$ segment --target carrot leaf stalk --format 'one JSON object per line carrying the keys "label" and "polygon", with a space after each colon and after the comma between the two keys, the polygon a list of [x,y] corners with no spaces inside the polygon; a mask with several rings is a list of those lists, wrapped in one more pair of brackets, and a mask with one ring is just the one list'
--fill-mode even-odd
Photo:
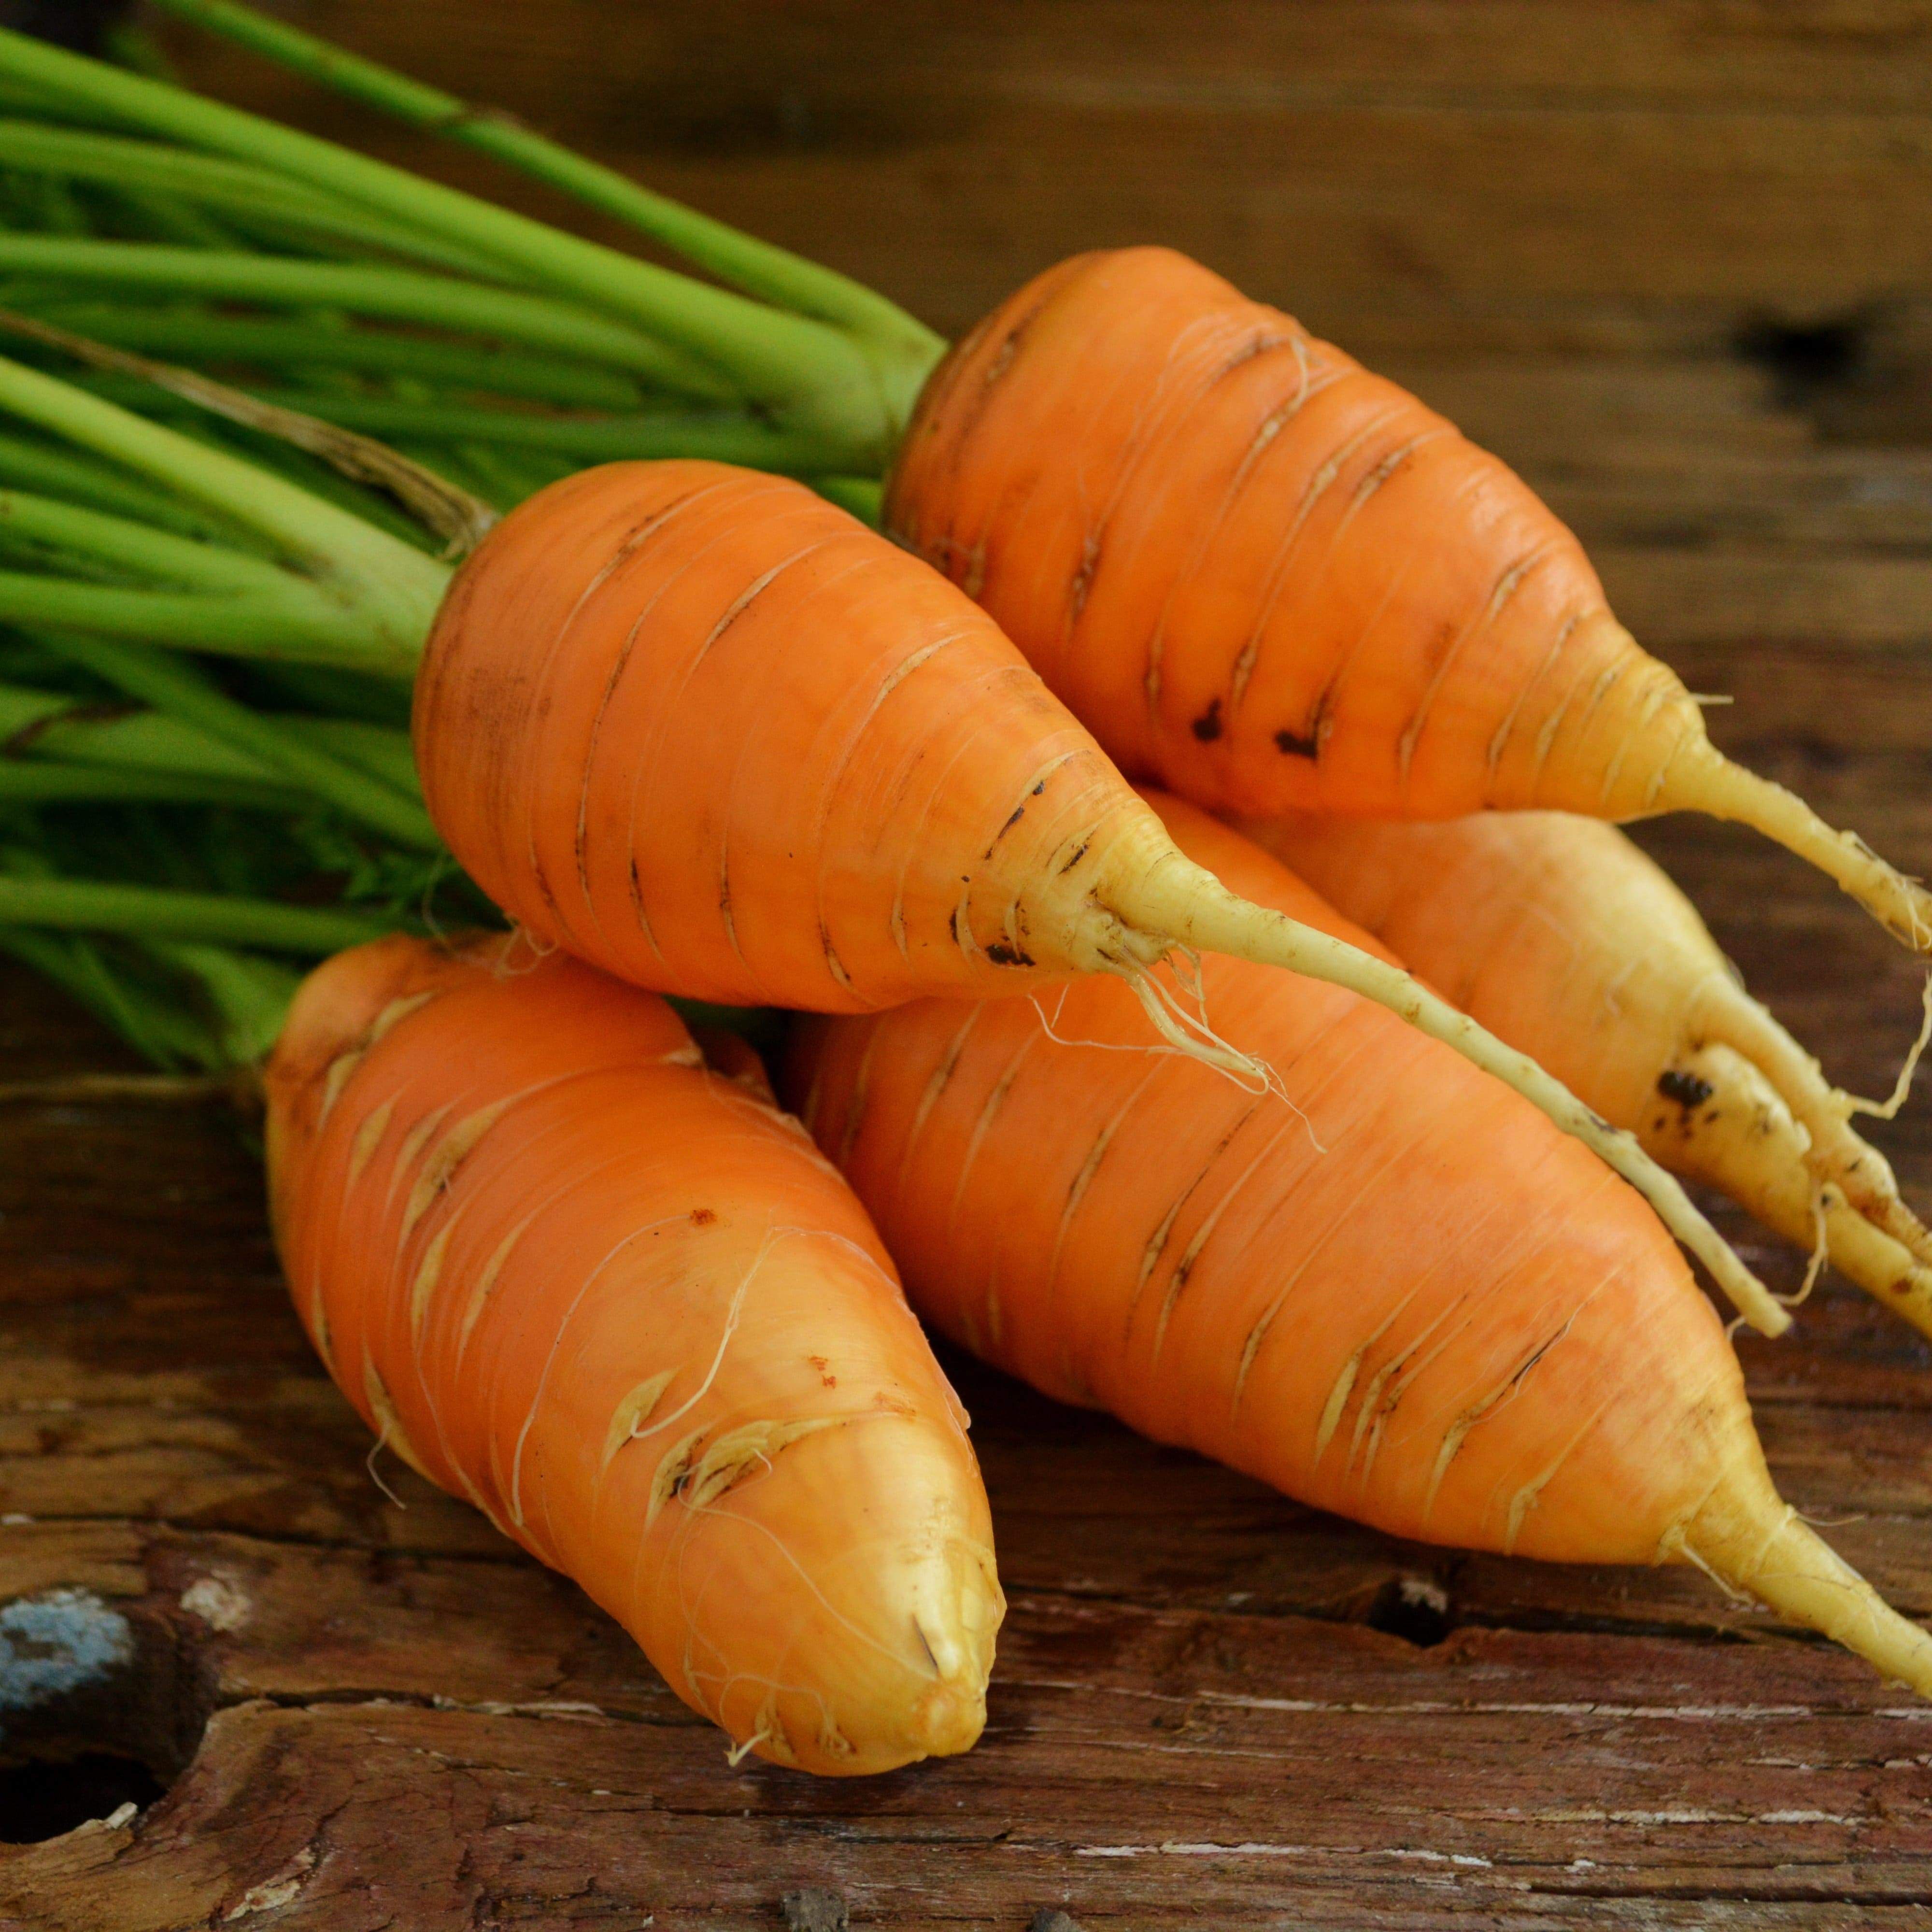
{"label": "carrot leaf stalk", "polygon": [[844,457],[826,466],[875,471],[883,465],[935,354],[781,309],[568,234],[330,144],[160,82],[96,64],[11,32],[0,34],[0,80],[68,112],[82,111],[197,150],[260,166],[496,261],[506,280],[543,286],[542,298],[408,270],[268,260],[202,250],[113,247],[60,236],[0,236],[0,263],[20,272],[213,292],[325,305],[332,298],[440,326],[459,316],[537,346],[599,340],[592,357],[658,377],[670,363],[712,373],[733,393],[799,428],[819,431]]}
{"label": "carrot leaf stalk", "polygon": [[836,326],[898,354],[914,392],[944,350],[942,340],[898,307],[857,282],[694,211],[550,141],[504,113],[483,110],[230,0],[160,0],[166,10],[243,44],[284,67],[403,121],[480,150],[626,223],[730,285],[801,315]]}
{"label": "carrot leaf stalk", "polygon": [[427,853],[442,850],[442,842],[418,802],[303,735],[284,730],[226,695],[188,661],[170,654],[134,648],[106,639],[70,635],[49,638],[56,650],[121,691],[227,745],[288,784],[306,792],[408,848]]}
{"label": "carrot leaf stalk", "polygon": [[0,925],[254,947],[266,951],[317,955],[363,943],[391,929],[391,922],[355,910],[298,905],[212,892],[199,892],[114,882],[16,876],[0,871]]}

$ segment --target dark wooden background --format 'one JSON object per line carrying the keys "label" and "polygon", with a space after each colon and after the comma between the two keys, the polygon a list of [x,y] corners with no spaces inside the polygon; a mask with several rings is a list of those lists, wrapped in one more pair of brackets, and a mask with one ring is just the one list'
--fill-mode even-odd
{"label": "dark wooden background", "polygon": [[[364,1435],[308,1354],[274,1275],[252,1159],[220,1112],[15,1106],[0,1110],[0,1839],[138,1804],[134,1815],[0,1852],[0,1927],[96,1932],[770,1927],[798,1888],[836,1891],[857,1924],[995,1932],[1058,1907],[1085,1927],[1932,1927],[1932,1714],[1840,1654],[1721,1601],[1694,1573],[1567,1571],[1393,1544],[959,1364],[995,1508],[1012,1605],[984,1743],[969,1757],[863,1784],[820,1784],[723,1756],[610,1624],[462,1508],[392,1468],[392,1503],[364,1469]],[[289,16],[526,117],[699,204],[868,278],[950,331],[1059,254],[1130,239],[1174,242],[1406,379],[1526,470],[1586,536],[1628,622],[1701,690],[1735,693],[1715,734],[1910,866],[1932,866],[1932,12],[1922,0],[304,0]],[[1828,1284],[1786,1342],[1744,1344],[1760,1427],[1784,1489],[1908,1612],[1932,1617],[1932,1385],[1925,1346],[1850,1292]],[[1742,833],[1670,824],[1648,832],[1760,992],[1849,1083],[1884,1088],[1917,1004],[1912,964],[1817,880]],[[248,58],[170,34],[190,76],[224,94],[550,212],[543,196],[286,82]],[[0,1079],[125,1064],[90,1026],[20,976],[0,976]],[[1930,1101],[1882,1135],[1920,1207],[1932,1207]],[[1730,1214],[1723,1223],[1780,1286],[1799,1270]]]}

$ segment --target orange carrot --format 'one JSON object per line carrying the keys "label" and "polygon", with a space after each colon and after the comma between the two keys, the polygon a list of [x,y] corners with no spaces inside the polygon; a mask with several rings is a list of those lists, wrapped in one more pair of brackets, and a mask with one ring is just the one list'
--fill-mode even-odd
{"label": "orange carrot", "polygon": [[1130,775],[1151,776],[1202,805],[1254,814],[1292,810],[1439,819],[1491,808],[1552,807],[1614,820],[1688,808],[1750,824],[1822,869],[1911,946],[1932,949],[1932,902],[1850,835],[1833,832],[1795,796],[1730,761],[1708,742],[1695,699],[1617,622],[1576,540],[1511,472],[1408,394],[1180,254],[1144,247],[1076,256],[1038,277],[980,324],[928,383],[890,485],[887,526],[979,598]]}
{"label": "orange carrot", "polygon": [[978,1735],[1001,1597],[994,1577],[988,1509],[959,1408],[905,1306],[890,1262],[861,1208],[789,1120],[734,1082],[710,1073],[671,1009],[562,958],[512,968],[500,936],[446,955],[407,939],[382,940],[332,959],[304,982],[266,1073],[270,1186],[278,1244],[299,1312],[332,1374],[386,1447],[582,1586],[630,1630],[678,1695],[759,1756],[822,1773],[865,1773],[969,1747]]}
{"label": "orange carrot", "polygon": [[1639,1186],[1760,1326],[1778,1328],[1782,1313],[1662,1170],[1536,1067],[1387,962],[1237,898],[1180,853],[1093,740],[981,610],[942,578],[800,484],[705,462],[613,464],[572,476],[527,501],[487,536],[442,600],[417,682],[413,735],[429,812],[458,860],[526,932],[635,983],[710,1001],[852,1012],[938,992],[984,998],[1096,971],[1126,979],[1169,1043],[1244,1073],[1255,1070],[1163,1004],[1150,968],[1175,946],[1212,948],[1340,982],[1390,1007],[1525,1094]]}
{"label": "orange carrot", "polygon": [[1689,902],[1658,867],[1615,828],[1562,813],[1487,814],[1430,826],[1292,815],[1240,827],[1481,1022],[1537,1059],[1610,1120],[1633,1130],[1665,1165],[1723,1189],[1792,1241],[1814,1248],[1822,1224],[1832,1260],[1848,1276],[1932,1334],[1932,1238],[1902,1202],[1889,1164],[1850,1126],[1855,1111],[1886,1112],[1829,1085],[1815,1062],[1742,986]]}
{"label": "orange carrot", "polygon": [[[1888,1610],[1778,1497],[1751,1426],[1740,1371],[1714,1310],[1644,1205],[1510,1093],[1347,992],[1210,959],[1202,977],[1229,1036],[1280,1070],[1282,1091],[1244,1094],[1192,1063],[1144,1050],[1145,1021],[1120,987],[1088,980],[1033,1003],[926,1001],[875,1016],[802,1022],[784,1083],[819,1142],[848,1175],[902,1268],[915,1307],[947,1334],[1054,1396],[1102,1406],[1148,1435],[1208,1453],[1305,1499],[1403,1535],[1567,1561],[1694,1562],[1932,1694],[1932,1640]],[[1181,847],[1252,897],[1369,943],[1267,855],[1189,807],[1160,804]]]}

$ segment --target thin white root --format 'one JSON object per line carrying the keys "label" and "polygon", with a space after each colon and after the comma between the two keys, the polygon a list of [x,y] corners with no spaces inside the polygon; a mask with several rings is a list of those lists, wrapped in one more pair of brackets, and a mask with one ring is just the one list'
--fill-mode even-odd
{"label": "thin white root", "polygon": [[1882,1103],[1856,1096],[1848,1096],[1850,1110],[1853,1113],[1889,1120],[1895,1118],[1907,1098],[1921,1058],[1932,1040],[1932,973],[1928,973],[1922,994],[1922,1018],[1920,1030],[1900,1069],[1892,1096]]}
{"label": "thin white root", "polygon": [[1812,1293],[1830,1256],[1829,1208],[1842,1203],[1843,1197],[1837,1189],[1826,1183],[1814,1187],[1810,1203],[1815,1238],[1806,1271],[1798,1289],[1777,1298],[1787,1310],[1802,1306]]}
{"label": "thin white root", "polygon": [[1203,1019],[1188,1014],[1148,969],[1136,964],[1119,969],[1134,992],[1154,1028],[1174,1052],[1198,1060],[1226,1075],[1247,1091],[1264,1091],[1270,1084],[1269,1070],[1259,1062],[1220,1038]]}
{"label": "thin white root", "polygon": [[1407,973],[1346,942],[1239,898],[1178,852],[1114,904],[1115,914],[1144,930],[1166,932],[1179,940],[1337,984],[1383,1006],[1522,1095],[1562,1130],[1583,1142],[1648,1201],[1676,1238],[1700,1262],[1750,1325],[1769,1336],[1781,1334],[1790,1326],[1790,1316],[1696,1208],[1678,1183],[1644,1150],[1632,1133],[1612,1126],[1527,1055],[1508,1046]]}
{"label": "thin white root", "polygon": [[1794,793],[1728,760],[1706,742],[1685,748],[1671,764],[1666,781],[1646,802],[1648,812],[1690,810],[1749,825],[1826,874],[1910,950],[1922,955],[1932,950],[1932,899],[1922,884],[1882,861],[1856,834],[1834,830]]}

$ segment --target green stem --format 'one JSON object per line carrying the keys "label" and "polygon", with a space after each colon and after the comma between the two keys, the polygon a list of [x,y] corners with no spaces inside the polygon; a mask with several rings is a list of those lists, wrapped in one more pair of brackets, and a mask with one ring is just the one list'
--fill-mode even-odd
{"label": "green stem", "polygon": [[[630,459],[693,457],[790,474],[820,474],[838,459],[838,448],[817,431],[770,424],[745,414],[714,413],[557,416],[441,404],[428,404],[328,392],[288,390],[250,386],[244,392],[262,400],[368,435],[559,453],[588,463]],[[92,394],[137,404],[142,386],[122,377],[88,378],[84,386]]]}
{"label": "green stem", "polygon": [[46,640],[105,682],[247,756],[354,819],[416,850],[440,851],[442,843],[421,806],[364,770],[340,760],[312,740],[290,736],[268,720],[230,698],[189,662],[100,639],[56,635]]}
{"label": "green stem", "polygon": [[90,458],[0,431],[0,482],[32,488],[183,536],[208,537],[225,534],[220,525]]}
{"label": "green stem", "polygon": [[476,148],[628,224],[722,280],[761,298],[924,358],[921,380],[944,351],[944,340],[886,298],[851,279],[700,214],[543,137],[506,115],[482,110],[229,0],[158,0],[164,8],[247,46],[285,67],[406,122]]}
{"label": "green stem", "polygon": [[835,327],[766,308],[745,297],[623,254],[296,131],[170,87],[94,63],[15,33],[0,33],[0,77],[42,90],[58,104],[88,107],[121,123],[203,149],[259,163],[490,255],[531,282],[626,319],[733,376],[751,399],[828,430],[847,446],[850,460],[836,466],[862,471],[882,464],[902,424],[910,395],[903,377],[883,369],[875,354]]}
{"label": "green stem", "polygon": [[580,362],[356,326],[237,317],[211,309],[157,309],[80,304],[35,307],[40,318],[98,341],[197,364],[236,363],[268,369],[340,369],[365,374],[414,376],[445,387],[589,409],[635,409],[640,400],[640,386],[630,378]]}
{"label": "green stem", "polygon": [[[238,793],[291,796],[274,785],[276,766],[177,717],[117,704],[99,704],[67,694],[0,682],[0,771],[29,760],[140,771],[236,787]],[[309,712],[248,712],[248,717],[268,723],[282,738],[298,740],[412,800],[420,800],[420,787],[407,730],[359,718],[314,715]],[[80,640],[70,638],[59,640],[71,654]]]}
{"label": "green stem", "polygon": [[11,763],[42,758],[63,763],[138,770],[268,787],[273,775],[256,760],[171,718],[118,700],[101,703],[62,692],[0,683],[0,762]]}
{"label": "green stem", "polygon": [[549,297],[396,267],[38,234],[0,233],[0,270],[82,285],[148,289],[296,308],[332,308],[442,330],[466,332],[626,370],[657,386],[715,400],[728,400],[732,392],[680,352],[632,328]]}
{"label": "green stem", "polygon": [[62,989],[146,1058],[160,1066],[173,1069],[185,1062],[211,1065],[213,1042],[178,1010],[178,1002],[164,1004],[145,988],[136,991],[129,975],[114,970],[103,958],[100,949],[86,940],[26,928],[0,927],[0,951],[10,954]]}
{"label": "green stem", "polygon": [[450,247],[412,228],[300,186],[267,170],[142,140],[50,125],[44,122],[0,118],[0,167],[104,184],[121,191],[160,192],[195,206],[221,208],[254,222],[268,217],[302,232],[350,243],[358,251],[395,253],[490,280],[502,279],[502,270],[491,258],[471,250]]}
{"label": "green stem", "polygon": [[336,758],[365,772],[410,798],[420,800],[422,788],[408,733],[362,721],[294,712],[271,714],[274,724],[284,734],[302,739],[322,748]]}
{"label": "green stem", "polygon": [[368,626],[350,608],[320,598],[240,597],[108,586],[0,570],[0,620],[32,628],[50,626],[227,656],[268,658],[365,670],[394,669],[402,675],[413,666],[415,653],[373,650]]}
{"label": "green stem", "polygon": [[[267,538],[340,610],[340,623],[318,627],[324,660],[406,673],[412,668],[450,574],[446,568],[364,521],[250,464],[14,362],[0,357],[0,408],[179,493]],[[118,630],[97,620],[77,625],[78,628]],[[68,620],[43,609],[39,620],[60,623]],[[92,591],[94,586],[56,586],[62,592]],[[193,643],[178,633],[170,641]]]}
{"label": "green stem", "polygon": [[124,226],[133,226],[135,238],[152,240],[177,245],[232,249],[238,244],[236,231],[220,224],[196,204],[164,191],[130,186],[116,186],[112,197],[124,218]]}
{"label": "green stem", "polygon": [[214,1025],[215,1036],[224,1066],[257,1066],[274,1048],[303,976],[278,962],[218,946],[190,941],[150,939],[142,942],[146,952],[194,981]]}
{"label": "green stem", "polygon": [[0,536],[116,566],[132,574],[185,587],[236,595],[280,596],[292,586],[290,574],[261,558],[156,530],[140,523],[26,491],[0,489]]}
{"label": "green stem", "polygon": [[283,904],[274,902],[115,884],[0,876],[0,924],[233,944],[301,955],[323,955],[363,943],[394,928],[381,919],[348,911]]}
{"label": "green stem", "polygon": [[68,803],[184,803],[227,806],[283,812],[298,808],[304,802],[302,793],[293,788],[223,778],[92,764],[64,764],[44,759],[0,758],[0,803],[8,805]]}
{"label": "green stem", "polygon": [[881,525],[884,486],[878,478],[837,476],[815,476],[807,478],[818,493],[876,530]]}

